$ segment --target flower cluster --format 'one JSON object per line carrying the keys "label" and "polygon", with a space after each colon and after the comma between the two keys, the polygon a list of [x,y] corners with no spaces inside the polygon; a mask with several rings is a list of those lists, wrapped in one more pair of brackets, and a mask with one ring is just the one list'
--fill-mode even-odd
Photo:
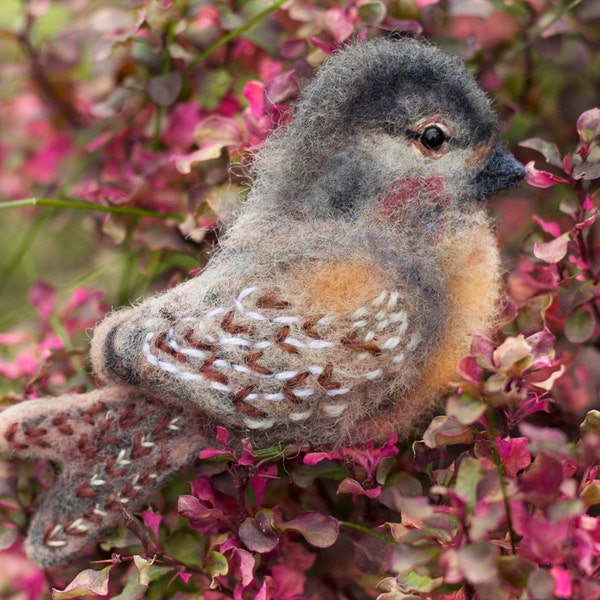
{"label": "flower cluster", "polygon": [[[80,557],[69,566],[43,571],[26,561],[21,540],[36,502],[52,476],[48,464],[0,464],[0,595],[9,598],[137,598],[301,600],[305,598],[453,599],[600,599],[600,415],[598,411],[600,320],[600,253],[597,218],[600,171],[600,111],[597,107],[599,14],[594,1],[566,3],[544,0],[438,2],[434,0],[251,1],[133,0],[129,2],[84,0],[10,0],[0,16],[1,92],[0,136],[1,256],[0,403],[92,387],[86,370],[87,332],[107,310],[177,282],[195,269],[245,195],[251,158],[271,130],[284,123],[299,89],[339,44],[380,34],[422,35],[462,57],[496,99],[510,142],[527,167],[529,186],[495,202],[499,236],[510,270],[505,317],[494,339],[474,335],[470,354],[458,364],[457,380],[443,413],[433,418],[418,438],[319,452],[301,446],[232,449],[226,429],[217,429],[215,447],[202,451],[198,467],[167,486],[152,508],[124,516],[124,525],[93,554]],[[548,166],[535,166],[541,154]]]}

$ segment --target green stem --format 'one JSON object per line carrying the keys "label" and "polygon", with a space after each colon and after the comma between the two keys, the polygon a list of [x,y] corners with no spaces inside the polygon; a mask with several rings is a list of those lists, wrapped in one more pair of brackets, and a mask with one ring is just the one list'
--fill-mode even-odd
{"label": "green stem", "polygon": [[44,206],[93,211],[103,212],[141,217],[149,217],[163,219],[173,219],[180,223],[184,221],[185,217],[181,215],[173,213],[166,213],[149,209],[121,206],[106,206],[83,201],[74,200],[59,198],[41,198],[33,197],[31,198],[6,202],[0,202],[0,210],[28,206]]}
{"label": "green stem", "polygon": [[487,420],[490,437],[490,444],[494,462],[497,470],[506,516],[510,539],[512,553],[516,555],[516,537],[513,526],[509,500],[506,488],[504,466],[497,448],[495,441],[498,436],[498,432],[495,423],[493,411],[492,407],[488,407],[487,412]]}
{"label": "green stem", "polygon": [[381,534],[361,525],[345,521],[339,521],[339,524],[342,526],[354,529],[370,536],[380,540],[390,545],[396,546],[398,543],[382,534]]}
{"label": "green stem", "polygon": [[244,24],[221,37],[219,40],[197,56],[194,60],[189,63],[188,67],[193,68],[230,41],[250,29],[261,21],[288,1],[289,0],[276,0],[273,4],[249,19]]}

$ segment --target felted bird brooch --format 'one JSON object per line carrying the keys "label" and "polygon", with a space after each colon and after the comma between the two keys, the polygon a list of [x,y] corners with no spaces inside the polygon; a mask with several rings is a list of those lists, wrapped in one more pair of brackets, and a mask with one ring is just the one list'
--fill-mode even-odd
{"label": "felted bird brooch", "polygon": [[426,43],[380,39],[345,48],[330,59],[306,88],[289,124],[272,133],[254,161],[254,184],[238,218],[220,242],[220,247],[202,274],[135,307],[114,312],[96,327],[91,350],[93,368],[105,386],[88,393],[24,401],[0,414],[0,453],[46,459],[57,465],[60,473],[32,520],[26,546],[29,557],[45,567],[65,562],[123,519],[121,506],[131,510],[212,443],[218,423],[227,427],[234,438],[250,438],[255,447],[291,442],[328,447],[408,433],[453,376],[457,362],[468,351],[471,332],[487,333],[494,321],[500,287],[499,258],[484,199],[521,181],[525,170],[499,142],[497,120],[485,95],[460,63]]}

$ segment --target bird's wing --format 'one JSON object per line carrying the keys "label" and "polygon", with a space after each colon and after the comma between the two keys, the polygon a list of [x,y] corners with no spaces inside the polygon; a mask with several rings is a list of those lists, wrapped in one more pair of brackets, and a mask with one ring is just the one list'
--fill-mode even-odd
{"label": "bird's wing", "polygon": [[[422,363],[424,332],[417,315],[418,310],[402,291],[386,285],[382,278],[371,276],[340,282],[316,285],[314,273],[296,291],[274,291],[270,284],[240,286],[220,295],[220,302],[196,312],[193,303],[179,307],[176,315],[164,309],[171,303],[167,294],[143,319],[137,319],[135,313],[125,313],[106,336],[112,340],[108,353],[113,361],[131,365],[124,371],[121,364],[112,371],[119,378],[189,401],[224,424],[248,430],[297,429],[305,423],[325,422],[329,431],[339,426],[357,394],[363,391],[364,405],[384,400],[382,391],[408,387]],[[349,270],[347,265],[338,264],[338,271],[357,277],[356,268]],[[203,285],[200,277],[196,285]]]}

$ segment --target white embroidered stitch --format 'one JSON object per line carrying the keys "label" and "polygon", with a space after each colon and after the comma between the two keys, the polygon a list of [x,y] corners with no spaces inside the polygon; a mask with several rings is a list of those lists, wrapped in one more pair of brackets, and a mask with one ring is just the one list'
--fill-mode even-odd
{"label": "white embroidered stitch", "polygon": [[312,410],[307,410],[309,411],[292,413],[288,416],[291,421],[298,422],[306,419],[309,418],[312,413]]}
{"label": "white embroidered stitch", "polygon": [[247,416],[244,420],[245,425],[250,429],[266,429],[270,428],[274,425],[275,421],[274,419],[252,419]]}
{"label": "white embroidered stitch", "polygon": [[347,408],[347,404],[334,404],[330,405],[324,405],[323,410],[328,416],[333,417],[337,417],[341,415],[345,410]]}

